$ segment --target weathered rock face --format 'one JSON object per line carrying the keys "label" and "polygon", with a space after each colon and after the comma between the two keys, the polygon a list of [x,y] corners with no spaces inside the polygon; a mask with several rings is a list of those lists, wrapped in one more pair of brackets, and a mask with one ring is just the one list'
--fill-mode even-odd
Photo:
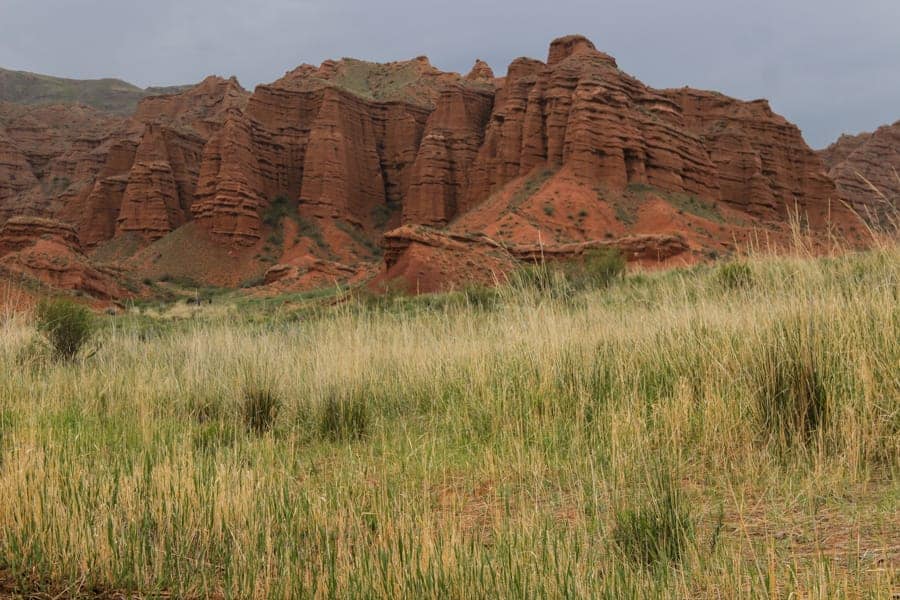
{"label": "weathered rock face", "polygon": [[215,234],[231,240],[247,240],[251,243],[260,237],[260,209],[263,204],[259,191],[264,186],[257,157],[254,153],[250,125],[237,113],[227,120],[223,127],[205,147],[196,195],[196,201],[192,207],[193,214],[197,221]]}
{"label": "weathered rock face", "polygon": [[125,122],[84,107],[41,106],[37,107],[0,103],[0,223],[12,216],[24,214],[50,216],[60,209],[66,199],[77,196],[85,180],[94,177],[104,162],[97,150]]}
{"label": "weathered rock face", "polygon": [[22,210],[14,200],[21,194],[37,186],[38,182],[32,171],[27,159],[14,142],[5,136],[4,132],[0,129],[0,221]]}
{"label": "weathered rock face", "polygon": [[615,190],[634,184],[726,202],[759,218],[775,219],[785,214],[785,207],[825,204],[836,197],[835,189],[824,174],[819,160],[803,141],[798,129],[771,111],[765,102],[742,102],[717,94],[688,89],[655,91],[621,72],[612,58],[597,51],[589,41],[576,35],[552,43],[547,64],[521,58],[512,64],[504,87],[498,94],[485,142],[477,159],[465,205],[472,206],[511,179],[522,175],[539,165],[566,166],[579,176]]}
{"label": "weathered rock face", "polygon": [[766,101],[740,102],[715,93],[686,89],[668,91],[667,95],[675,100],[683,113],[687,127],[703,139],[716,166],[716,179],[720,192],[720,199],[759,218],[768,219],[777,218],[796,207],[803,211],[837,201],[836,188],[823,171],[821,159],[805,144],[798,128],[773,112]]}
{"label": "weathered rock face", "polygon": [[[33,214],[56,217],[76,226],[85,245],[90,248],[119,234],[133,234],[148,241],[162,237],[189,219],[204,146],[209,136],[220,128],[228,111],[242,108],[248,96],[233,79],[210,78],[181,94],[149,97],[141,102],[134,117],[126,120],[78,106],[26,107],[0,104],[0,220],[16,214]],[[15,174],[6,174],[5,169],[14,169]]]}
{"label": "weathered rock face", "polygon": [[419,147],[412,171],[411,182],[403,206],[403,222],[440,226],[445,225],[459,213],[468,186],[471,167],[483,142],[484,130],[489,118],[493,102],[492,89],[468,89],[461,86],[453,86],[445,89],[438,100],[436,109],[429,117],[422,142]]}
{"label": "weathered rock face", "polygon": [[36,217],[26,217],[21,216],[11,218],[0,227],[0,255],[18,251],[32,245],[39,239],[53,240],[78,252],[82,251],[80,241],[74,227],[62,222]]}
{"label": "weathered rock face", "polygon": [[630,235],[619,238],[567,244],[548,247],[536,244],[501,244],[486,235],[456,234],[421,226],[403,226],[385,234],[385,270],[372,283],[372,288],[395,285],[395,281],[402,281],[406,291],[420,293],[447,291],[474,282],[490,285],[505,280],[507,274],[521,263],[577,259],[590,250],[601,248],[616,248],[630,261],[657,264],[679,257],[689,249],[682,237],[670,235]]}
{"label": "weathered rock face", "polygon": [[[212,139],[205,155],[194,214],[197,220],[227,240],[251,245],[261,237],[263,211],[277,197],[287,198],[306,218],[340,220],[376,237],[398,209],[411,184],[411,171],[432,110],[441,97],[436,87],[461,80],[458,76],[440,73],[423,58],[381,66],[349,60],[323,63],[318,69],[303,65],[272,85],[258,87],[243,113],[232,114],[231,124]],[[394,77],[410,82],[396,86]]]}
{"label": "weathered rock face", "polygon": [[31,217],[15,217],[0,226],[0,276],[31,279],[57,289],[78,290],[102,299],[121,298],[129,294],[117,281],[121,274],[93,266],[82,252],[77,233],[71,225],[47,219]]}
{"label": "weathered rock face", "polygon": [[471,70],[466,76],[466,80],[473,81],[480,81],[489,83],[493,83],[495,76],[493,71],[489,65],[480,59],[477,59]]}
{"label": "weathered rock face", "polygon": [[[82,107],[23,107],[0,103],[0,219],[23,214],[51,216],[73,225],[88,252],[128,245],[104,243],[123,236],[148,250],[142,264],[171,261],[201,235],[240,264],[253,263],[260,274],[273,264],[270,285],[301,285],[349,273],[368,273],[385,233],[387,270],[441,289],[440,277],[494,279],[516,257],[472,233],[522,251],[539,242],[541,252],[568,256],[580,246],[629,239],[628,256],[641,262],[692,261],[716,251],[731,251],[741,229],[760,227],[783,232],[790,211],[804,214],[811,229],[824,229],[828,218],[852,229],[858,220],[838,203],[839,193],[819,157],[805,145],[798,129],[773,112],[765,101],[745,102],[693,89],[655,90],[619,70],[616,61],[581,35],[553,40],[546,61],[518,58],[501,79],[481,60],[464,76],[438,71],[424,57],[382,65],[349,59],[299,67],[249,95],[235,80],[212,77],[181,93],[143,99],[132,119],[113,117]],[[894,132],[844,142],[824,153],[844,194],[862,207],[873,203],[853,177],[861,167],[874,184],[895,190],[871,157],[897,146]],[[389,232],[402,225],[447,229],[424,240]]]}
{"label": "weathered rock face", "polygon": [[891,219],[895,219],[900,206],[900,121],[892,125],[884,126],[872,133],[865,133],[855,136],[843,136],[833,144],[819,153],[829,169],[829,175],[835,181],[842,197],[865,219],[875,226],[888,226]]}
{"label": "weathered rock face", "polygon": [[236,78],[225,79],[211,75],[197,85],[182,93],[153,96],[145,99],[140,102],[132,120],[142,123],[157,122],[190,129],[201,137],[207,139],[220,128],[230,110],[243,108],[246,104],[249,95],[240,85]]}
{"label": "weathered rock face", "polygon": [[117,231],[122,232],[133,232],[150,239],[158,239],[186,222],[189,218],[205,140],[201,137],[150,122],[146,127],[130,170],[117,221]]}

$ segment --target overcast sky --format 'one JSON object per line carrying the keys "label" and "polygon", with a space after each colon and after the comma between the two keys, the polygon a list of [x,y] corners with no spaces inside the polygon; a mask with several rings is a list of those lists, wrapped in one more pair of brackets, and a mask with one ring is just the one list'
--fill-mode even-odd
{"label": "overcast sky", "polygon": [[403,59],[425,54],[441,69],[466,72],[477,57],[486,60],[501,76],[512,59],[524,55],[545,59],[549,40],[568,33],[582,33],[618,59],[620,67],[654,87],[692,86],[718,90],[743,99],[770,98],[774,109],[798,124],[812,147],[824,147],[843,132],[858,132],[900,119],[900,0],[304,0],[0,0],[0,66],[75,78],[119,77],[142,86],[193,83],[209,74],[236,75],[246,88],[273,80],[298,64],[345,56],[381,61]]}

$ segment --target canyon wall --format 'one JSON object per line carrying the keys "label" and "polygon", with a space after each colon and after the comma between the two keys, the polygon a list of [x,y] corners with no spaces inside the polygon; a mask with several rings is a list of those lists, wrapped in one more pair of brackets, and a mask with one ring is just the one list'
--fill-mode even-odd
{"label": "canyon wall", "polygon": [[[704,207],[716,219],[665,220],[704,231],[703,244],[734,238],[734,227],[784,228],[790,213],[819,215],[808,222],[815,228],[832,218],[852,229],[856,222],[839,201],[852,194],[856,207],[872,203],[852,173],[861,168],[872,174],[873,157],[896,142],[890,130],[863,140],[847,140],[819,156],[805,144],[799,130],[760,101],[745,102],[693,88],[654,90],[619,69],[616,61],[582,36],[568,36],[551,42],[546,62],[528,58],[515,59],[501,79],[481,60],[464,76],[435,69],[425,57],[383,65],[350,59],[298,67],[274,83],[245,92],[235,79],[211,77],[182,93],[144,98],[129,119],[81,106],[28,107],[0,103],[0,222],[17,215],[47,216],[72,225],[87,252],[121,238],[140,248],[151,245],[191,222],[223,247],[288,263],[302,253],[354,269],[390,231],[402,226],[474,229],[519,245],[545,238],[564,245],[628,234],[658,234],[650,205],[683,214],[683,203]],[[518,225],[507,229],[470,216],[480,212]],[[284,240],[282,219],[293,214],[295,239]],[[553,214],[557,204],[570,212],[566,224]],[[543,214],[527,201],[534,195],[544,201]],[[700,253],[701,237],[689,237],[688,247]],[[873,175],[875,182],[893,191],[890,179]],[[390,237],[394,256],[402,234]],[[825,174],[824,157],[838,186]]]}

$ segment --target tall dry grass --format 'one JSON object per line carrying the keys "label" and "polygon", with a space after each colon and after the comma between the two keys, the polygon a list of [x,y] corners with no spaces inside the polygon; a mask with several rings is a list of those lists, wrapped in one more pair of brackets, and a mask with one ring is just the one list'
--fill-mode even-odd
{"label": "tall dry grass", "polygon": [[298,319],[259,318],[248,305],[220,306],[174,325],[135,315],[109,318],[100,334],[100,351],[88,360],[60,363],[48,359],[29,320],[11,316],[0,324],[0,578],[19,590],[88,595],[99,590],[191,597],[764,597],[889,597],[898,590],[900,558],[900,248],[886,245],[872,252],[817,259],[756,257],[743,259],[738,286],[716,266],[630,276],[608,288],[549,300],[537,293],[505,290],[490,304],[400,299],[375,311],[348,305]]}

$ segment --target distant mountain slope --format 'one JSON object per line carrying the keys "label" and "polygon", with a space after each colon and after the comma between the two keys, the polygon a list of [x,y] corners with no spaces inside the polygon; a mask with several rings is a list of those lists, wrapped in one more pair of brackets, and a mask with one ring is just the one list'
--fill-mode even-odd
{"label": "distant mountain slope", "polygon": [[184,91],[193,86],[158,87],[143,89],[127,82],[115,79],[81,80],[61,78],[21,71],[13,71],[0,68],[0,101],[31,105],[72,104],[80,103],[105,112],[121,115],[129,115],[133,113],[139,101],[148,96],[172,94]]}

